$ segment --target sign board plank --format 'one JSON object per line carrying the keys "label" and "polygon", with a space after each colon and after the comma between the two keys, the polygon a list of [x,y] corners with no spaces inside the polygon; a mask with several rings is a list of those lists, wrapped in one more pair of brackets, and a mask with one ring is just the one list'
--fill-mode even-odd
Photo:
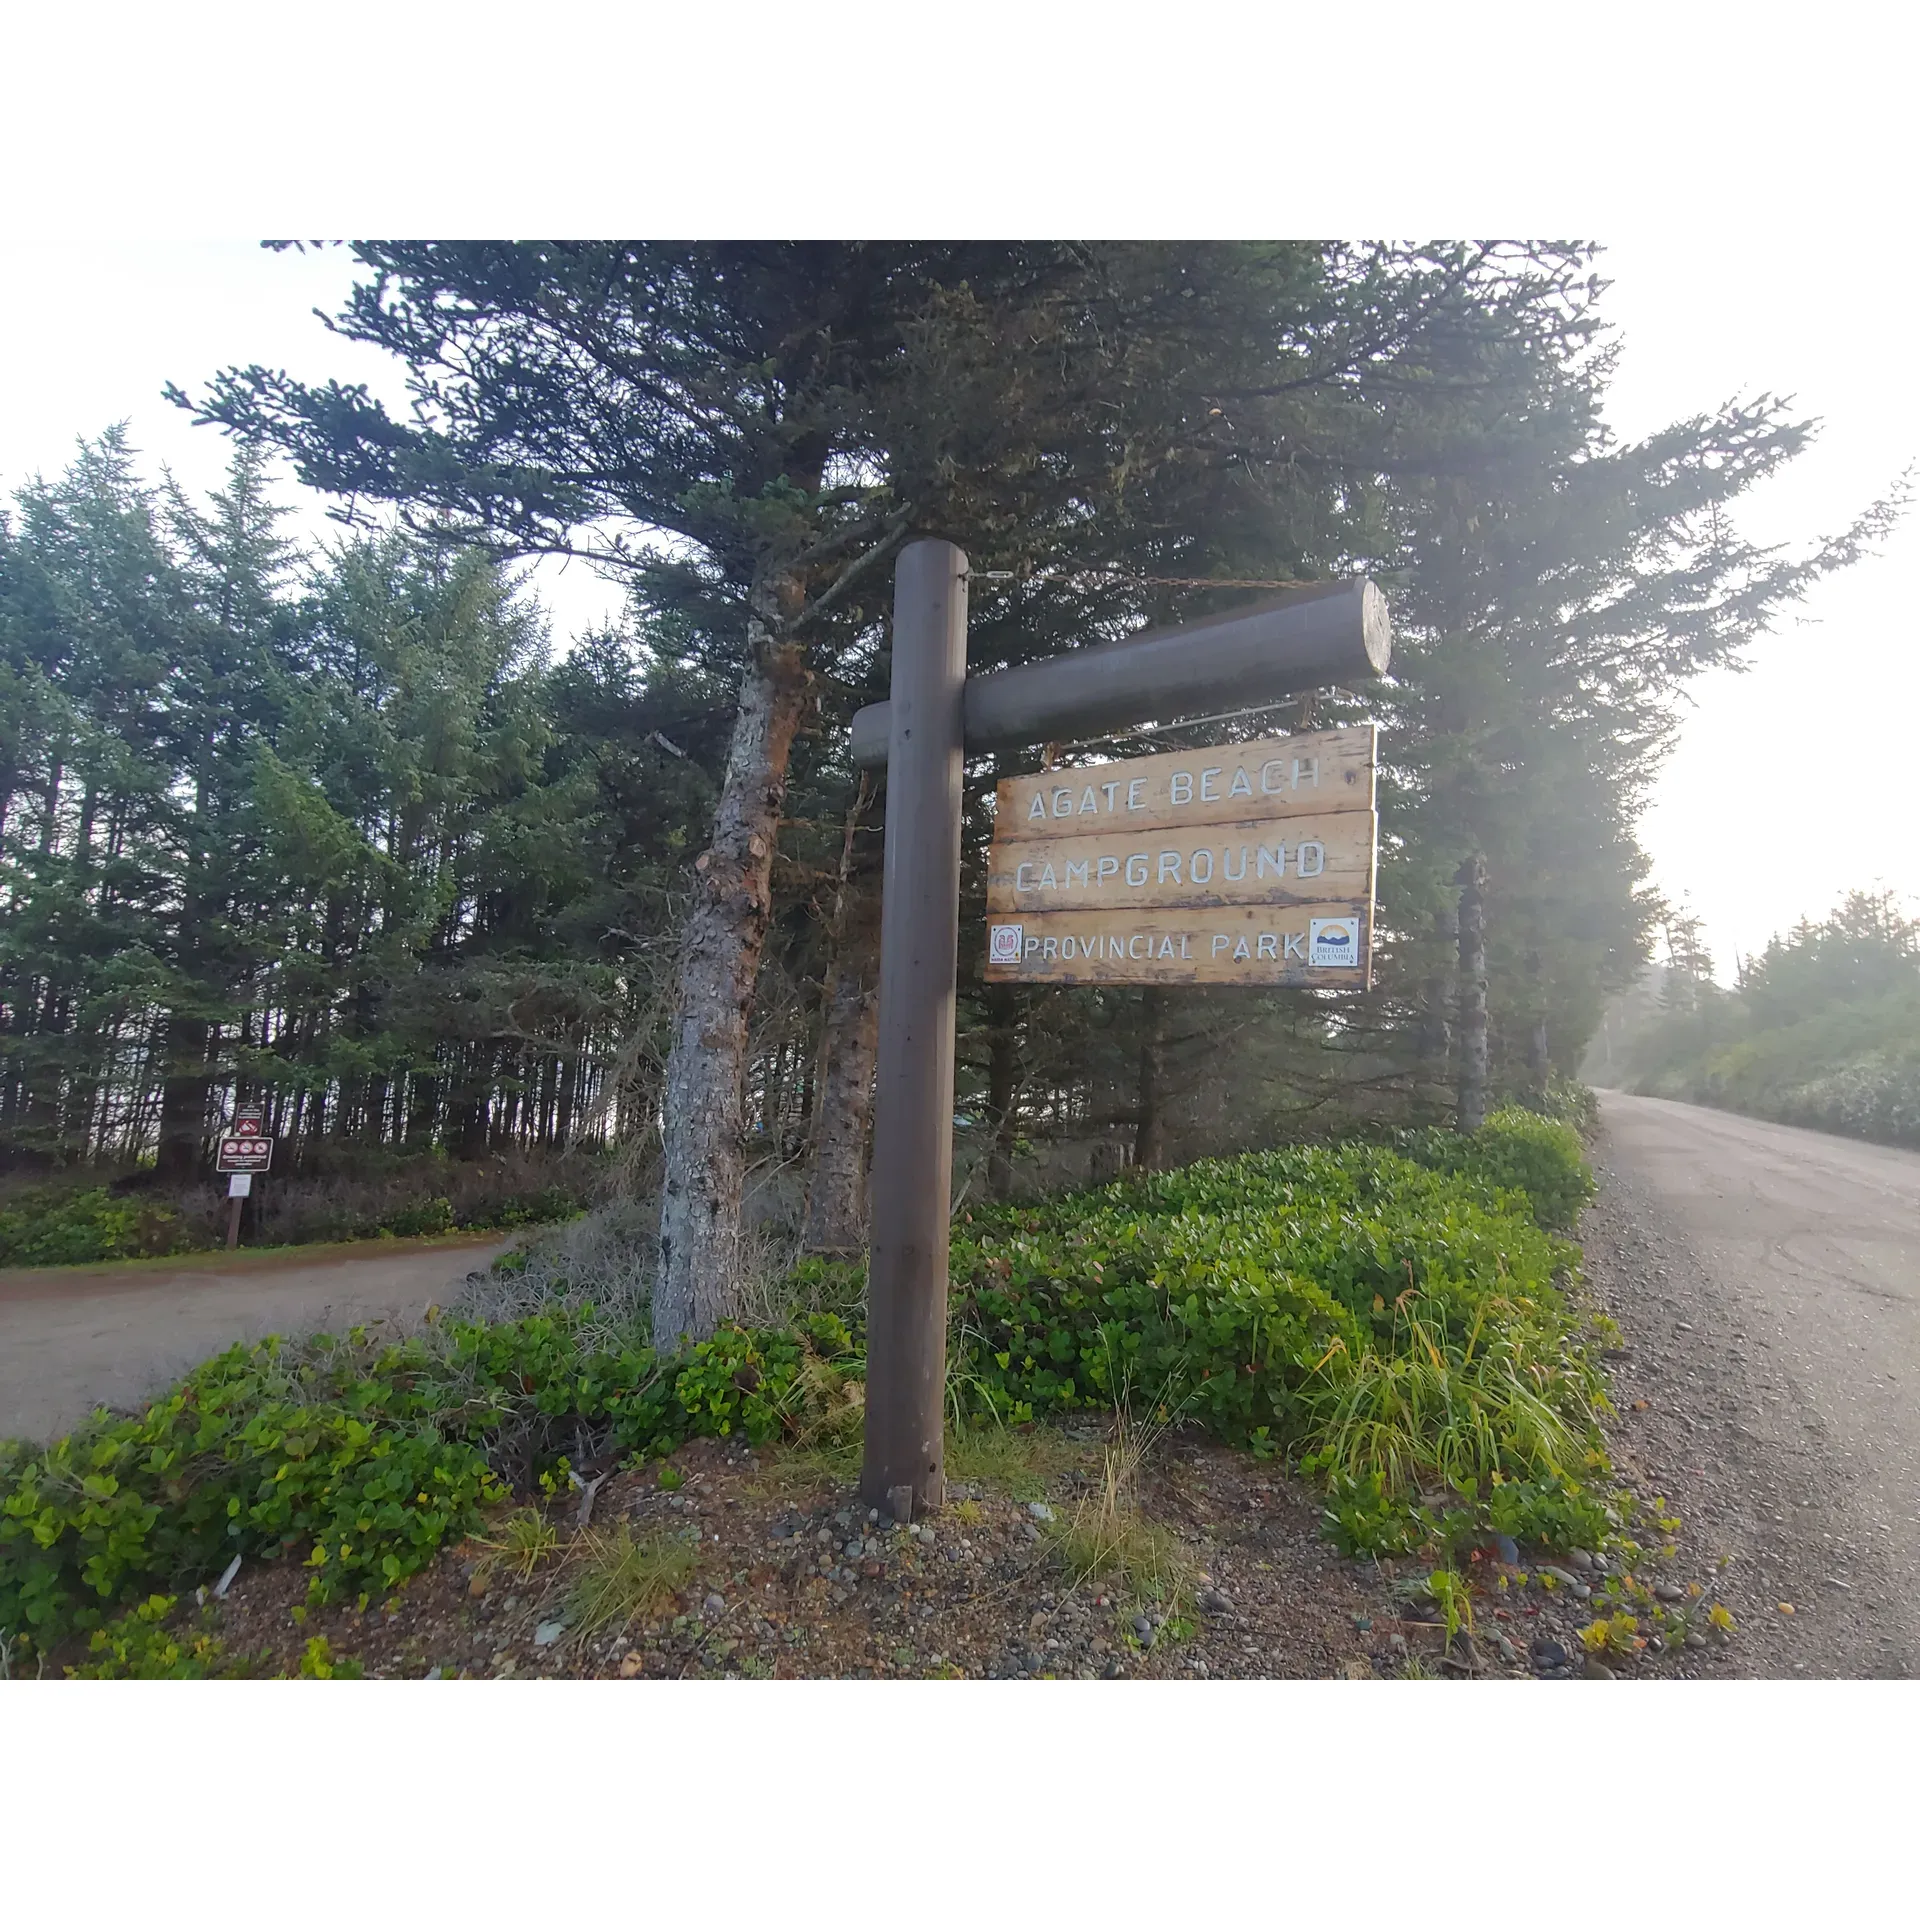
{"label": "sign board plank", "polygon": [[227,1134],[218,1140],[216,1168],[220,1173],[264,1173],[270,1169],[273,1144],[271,1137],[255,1137]]}
{"label": "sign board plank", "polygon": [[1365,899],[1305,906],[1258,906],[1024,913],[1015,918],[989,915],[986,980],[1070,984],[1232,984],[1367,988],[1371,983],[1370,905]]}
{"label": "sign board plank", "polygon": [[995,839],[1051,838],[1182,825],[1274,820],[1296,815],[1373,810],[1377,730],[1368,725],[1281,737],[1223,747],[1152,755],[999,782],[996,795]]}
{"label": "sign board plank", "polygon": [[990,913],[1001,916],[1076,909],[1307,903],[1371,898],[1375,862],[1376,816],[1371,811],[1302,816],[1284,821],[1230,822],[1143,831],[992,843],[986,888]]}

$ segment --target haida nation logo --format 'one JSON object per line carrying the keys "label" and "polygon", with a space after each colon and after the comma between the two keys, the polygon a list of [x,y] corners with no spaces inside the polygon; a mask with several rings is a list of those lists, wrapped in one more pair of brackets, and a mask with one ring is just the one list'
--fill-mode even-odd
{"label": "haida nation logo", "polygon": [[989,961],[994,964],[1015,964],[1021,959],[1023,944],[1023,927],[1018,924],[993,924],[990,929]]}

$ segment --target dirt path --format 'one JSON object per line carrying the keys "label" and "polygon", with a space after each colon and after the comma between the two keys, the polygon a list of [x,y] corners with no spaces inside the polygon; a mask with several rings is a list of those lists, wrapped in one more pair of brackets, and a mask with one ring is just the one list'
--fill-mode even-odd
{"label": "dirt path", "polygon": [[469,1271],[487,1265],[505,1242],[497,1238],[465,1240],[401,1252],[327,1250],[307,1257],[210,1259],[197,1264],[129,1265],[126,1269],[0,1274],[0,1435],[45,1439],[65,1430],[94,1405],[130,1406],[187,1368],[235,1341],[326,1324],[341,1326],[419,1314]]}
{"label": "dirt path", "polygon": [[1597,1301],[1618,1319],[1630,1350],[1616,1365],[1621,1459],[1649,1491],[1662,1491],[1684,1519],[1690,1560],[1728,1556],[1722,1595],[1743,1628],[1721,1672],[1760,1675],[1879,1677],[1920,1673],[1920,1155],[1685,1105],[1604,1092],[1600,1200],[1582,1229]]}

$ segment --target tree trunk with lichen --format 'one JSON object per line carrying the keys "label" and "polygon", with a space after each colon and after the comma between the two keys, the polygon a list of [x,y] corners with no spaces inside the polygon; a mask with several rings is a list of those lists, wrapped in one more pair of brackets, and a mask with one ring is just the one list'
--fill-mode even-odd
{"label": "tree trunk with lichen", "polygon": [[664,1092],[663,1184],[653,1314],[653,1340],[662,1351],[706,1335],[737,1310],[740,1295],[745,1155],[745,1073],[749,1020],[769,919],[772,858],[783,811],[790,752],[809,697],[803,647],[769,639],[764,622],[757,624],[709,846],[696,865],[694,904],[684,930]]}
{"label": "tree trunk with lichen", "polygon": [[835,905],[833,962],[825,990],[825,1018],[814,1078],[816,1106],[812,1132],[813,1157],[801,1243],[803,1251],[857,1258],[868,1238],[867,1175],[876,1054],[882,835],[876,826],[864,824],[869,797],[865,782],[848,818],[839,889]]}
{"label": "tree trunk with lichen", "polygon": [[1460,868],[1458,1033],[1459,1037],[1459,1070],[1456,1126],[1461,1133],[1477,1130],[1486,1118],[1488,1098],[1488,1051],[1485,904],[1486,870],[1484,860],[1476,853]]}
{"label": "tree trunk with lichen", "polygon": [[1528,1055],[1528,1081],[1530,1102],[1538,1112],[1547,1112],[1549,1104],[1551,1073],[1551,1059],[1549,1025],[1544,1015],[1534,1020],[1530,1029]]}
{"label": "tree trunk with lichen", "polygon": [[1434,931],[1437,950],[1434,967],[1425,984],[1419,1033],[1414,1106],[1416,1116],[1422,1123],[1443,1122],[1454,1100],[1450,1082],[1457,953],[1457,918],[1442,909],[1435,914]]}
{"label": "tree trunk with lichen", "polygon": [[1165,995],[1161,988],[1147,987],[1142,994],[1142,1030],[1138,1063],[1138,1097],[1134,1165],[1147,1172],[1164,1168],[1168,1153],[1165,1072]]}
{"label": "tree trunk with lichen", "polygon": [[1012,1197],[1014,1178],[1015,1109],[1020,1087],[1020,1002],[1013,988],[996,984],[985,991],[988,1010],[987,1187],[989,1198],[1002,1202]]}

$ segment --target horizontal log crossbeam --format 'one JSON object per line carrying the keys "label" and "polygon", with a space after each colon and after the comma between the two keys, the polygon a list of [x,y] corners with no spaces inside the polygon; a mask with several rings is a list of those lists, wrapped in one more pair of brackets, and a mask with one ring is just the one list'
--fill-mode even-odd
{"label": "horizontal log crossbeam", "polygon": [[[967,679],[963,701],[964,745],[969,755],[1058,741],[1094,739],[1142,722],[1170,723],[1230,706],[1241,706],[1384,674],[1391,658],[1391,626],[1385,598],[1369,580],[1346,580],[1295,589],[1255,607],[1071,651],[1037,662]],[[862,769],[886,766],[891,723],[889,702],[861,708],[852,721],[852,757]]]}

